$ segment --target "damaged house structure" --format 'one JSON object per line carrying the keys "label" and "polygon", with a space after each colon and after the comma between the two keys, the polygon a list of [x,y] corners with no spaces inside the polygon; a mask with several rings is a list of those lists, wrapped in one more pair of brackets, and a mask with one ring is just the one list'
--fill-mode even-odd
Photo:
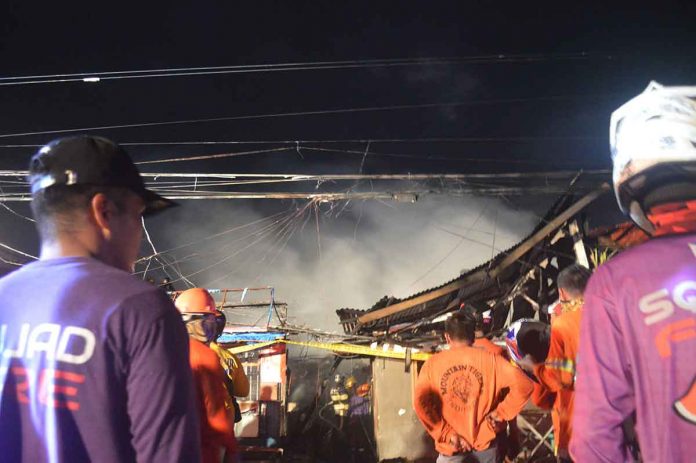
{"label": "damaged house structure", "polygon": [[[396,344],[407,350],[424,352],[433,351],[444,343],[443,331],[445,317],[462,305],[475,307],[479,311],[491,311],[492,323],[491,338],[503,334],[512,322],[521,318],[533,318],[548,321],[547,307],[558,299],[556,278],[560,270],[575,262],[592,269],[625,241],[641,240],[640,231],[625,225],[596,230],[587,230],[586,208],[611,189],[605,184],[583,196],[568,192],[557,200],[530,234],[516,245],[478,266],[441,285],[402,299],[384,297],[368,310],[344,308],[336,311],[346,334],[372,337],[376,344]],[[431,440],[416,417],[411,405],[412,390],[417,377],[419,364],[406,355],[404,359],[374,358],[372,362],[373,384],[372,402],[376,445],[380,460],[397,459],[416,461],[434,456]],[[531,410],[520,419],[524,437],[520,457],[523,462],[553,451],[548,438],[551,432],[547,413]],[[398,436],[412,435],[407,444]]]}

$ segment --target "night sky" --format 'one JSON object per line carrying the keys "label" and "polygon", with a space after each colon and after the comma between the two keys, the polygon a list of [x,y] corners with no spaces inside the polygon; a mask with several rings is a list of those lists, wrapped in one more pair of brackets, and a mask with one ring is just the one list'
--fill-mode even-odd
{"label": "night sky", "polygon": [[[474,1],[442,2],[180,2],[158,6],[151,3],[97,3],[4,1],[0,7],[0,77],[186,67],[384,59],[449,57],[461,59],[459,63],[353,69],[292,71],[10,86],[0,86],[0,135],[97,126],[205,118],[416,104],[479,102],[455,106],[324,115],[262,118],[146,128],[92,131],[120,142],[241,141],[455,138],[479,137],[487,141],[370,143],[370,151],[402,155],[367,157],[364,173],[465,173],[597,169],[610,167],[608,152],[608,121],[611,111],[639,92],[653,79],[665,84],[693,84],[696,73],[696,2],[653,2],[644,8],[639,2],[496,2]],[[362,155],[291,150],[283,153],[157,166],[158,171],[357,173]],[[171,157],[269,148],[283,144],[243,145],[129,146],[135,161]],[[5,147],[9,144],[41,145],[58,135],[0,137],[0,169],[23,169],[35,147]],[[30,224],[0,210],[0,240],[36,253],[36,242]],[[307,143],[302,146],[363,151],[366,143]],[[509,57],[468,64],[462,58],[500,55]],[[279,205],[257,201],[252,207],[272,213]],[[517,204],[535,209],[536,198],[515,198]],[[27,204],[11,205],[21,213],[28,214]],[[510,60],[514,55],[535,59]],[[167,227],[163,218],[156,225]]]}
{"label": "night sky", "polygon": [[[86,2],[82,8],[63,2],[47,2],[41,7],[31,2],[4,2],[0,14],[0,65],[2,76],[12,76],[204,66],[406,58],[537,55],[547,58],[532,62],[435,65],[347,70],[322,70],[123,80],[109,82],[52,84],[0,87],[2,134],[131,123],[361,107],[526,98],[523,102],[322,116],[276,118],[102,132],[120,141],[264,140],[449,137],[578,137],[559,140],[539,139],[523,142],[375,145],[371,149],[394,153],[450,154],[468,161],[434,164],[424,160],[395,166],[392,159],[372,159],[368,165],[369,172],[428,171],[517,170],[509,160],[526,161],[530,169],[607,166],[607,122],[610,111],[655,79],[665,84],[690,84],[696,65],[695,3],[660,2],[644,9],[639,3],[587,2],[570,7],[567,2],[277,2],[195,2],[159,7],[146,2],[107,8]],[[211,169],[311,169],[310,160],[349,166],[345,156],[323,154],[296,165],[297,156],[267,156],[263,162],[246,159],[213,164]],[[207,150],[193,146],[182,148],[144,147],[130,148],[135,158],[142,161],[154,152],[196,154]],[[31,149],[2,149],[4,168],[23,167]],[[53,136],[0,138],[0,143],[43,143]],[[562,60],[553,57],[586,52],[586,59]],[[537,100],[553,96],[571,97],[557,100]],[[225,147],[216,147],[211,152],[225,152]],[[361,160],[353,156],[351,169]],[[345,149],[365,147],[346,144]]]}

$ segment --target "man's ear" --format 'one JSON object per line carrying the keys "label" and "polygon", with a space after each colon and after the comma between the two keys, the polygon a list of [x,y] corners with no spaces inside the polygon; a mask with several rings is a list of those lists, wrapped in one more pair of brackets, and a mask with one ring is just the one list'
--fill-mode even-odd
{"label": "man's ear", "polygon": [[559,288],[559,300],[562,301],[569,301],[571,300],[570,296],[566,290],[567,289],[561,288]]}
{"label": "man's ear", "polygon": [[452,342],[450,335],[448,333],[444,333],[445,339],[445,341],[449,344],[451,344],[451,340]]}
{"label": "man's ear", "polygon": [[111,231],[111,220],[115,212],[115,207],[112,201],[103,193],[98,193],[90,199],[89,209],[90,215],[104,236],[110,235]]}

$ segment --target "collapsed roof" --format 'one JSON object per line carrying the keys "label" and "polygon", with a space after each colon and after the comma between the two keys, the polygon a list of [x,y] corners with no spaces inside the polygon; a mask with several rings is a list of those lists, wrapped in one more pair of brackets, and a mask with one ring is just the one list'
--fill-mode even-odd
{"label": "collapsed roof", "polygon": [[441,285],[401,299],[385,296],[367,310],[344,308],[336,310],[345,333],[397,339],[402,342],[416,344],[439,337],[438,326],[444,314],[457,309],[463,304],[476,307],[479,311],[492,309],[493,330],[505,327],[513,320],[524,317],[546,317],[540,309],[557,299],[556,278],[559,271],[584,256],[585,263],[590,264],[588,254],[584,247],[583,239],[587,239],[580,224],[579,216],[586,207],[608,190],[607,184],[577,200],[576,193],[571,191],[560,197],[530,234],[519,243],[477,267],[468,271]]}

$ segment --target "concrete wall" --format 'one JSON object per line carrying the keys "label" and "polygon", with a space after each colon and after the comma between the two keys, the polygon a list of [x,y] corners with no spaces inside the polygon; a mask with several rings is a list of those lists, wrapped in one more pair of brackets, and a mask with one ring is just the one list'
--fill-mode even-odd
{"label": "concrete wall", "polygon": [[379,459],[403,458],[410,462],[434,462],[436,456],[432,440],[418,419],[412,407],[412,393],[417,375],[417,362],[412,363],[410,372],[405,372],[405,364],[403,360],[377,358],[372,362],[373,380],[373,409],[375,425],[375,435]]}

